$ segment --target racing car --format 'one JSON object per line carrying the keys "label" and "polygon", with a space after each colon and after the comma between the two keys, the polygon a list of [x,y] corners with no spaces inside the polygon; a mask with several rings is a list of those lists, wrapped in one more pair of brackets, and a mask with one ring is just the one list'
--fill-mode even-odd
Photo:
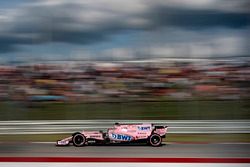
{"label": "racing car", "polygon": [[107,132],[99,131],[88,131],[76,132],[72,134],[72,136],[66,138],[61,140],[58,140],[56,144],[58,146],[66,146],[72,144],[77,147],[79,147],[89,145],[94,143],[97,144],[102,144],[123,143],[145,143],[155,147],[163,145],[162,144],[162,138],[165,138],[167,131],[168,126],[156,126],[153,124],[143,124],[145,123],[137,124],[123,124],[115,123],[113,127],[107,129]]}

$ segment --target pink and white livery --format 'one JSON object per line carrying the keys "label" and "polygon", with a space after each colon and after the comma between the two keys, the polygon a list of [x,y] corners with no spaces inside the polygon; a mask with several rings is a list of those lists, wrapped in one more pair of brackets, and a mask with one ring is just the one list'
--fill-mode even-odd
{"label": "pink and white livery", "polygon": [[63,146],[70,145],[72,142],[74,146],[78,147],[88,145],[93,143],[100,144],[122,143],[146,143],[156,147],[157,146],[161,146],[162,142],[162,138],[165,138],[167,131],[167,126],[156,126],[152,124],[123,124],[115,123],[115,125],[111,128],[107,128],[107,132],[99,131],[87,131],[77,132],[73,134],[70,137],[57,141],[57,145],[59,146]]}

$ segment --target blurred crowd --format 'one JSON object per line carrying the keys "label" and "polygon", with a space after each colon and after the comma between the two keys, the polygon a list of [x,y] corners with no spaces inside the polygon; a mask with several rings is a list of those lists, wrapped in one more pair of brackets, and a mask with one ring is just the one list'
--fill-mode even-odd
{"label": "blurred crowd", "polygon": [[194,100],[200,100],[207,99],[211,100],[220,99],[246,99],[250,97],[250,65],[246,62],[242,63],[233,61],[166,61],[160,60],[158,61],[142,61],[120,62],[59,62],[35,64],[9,65],[4,65],[0,66],[0,100],[29,101],[56,101],[72,103],[79,102],[109,102],[132,101]]}

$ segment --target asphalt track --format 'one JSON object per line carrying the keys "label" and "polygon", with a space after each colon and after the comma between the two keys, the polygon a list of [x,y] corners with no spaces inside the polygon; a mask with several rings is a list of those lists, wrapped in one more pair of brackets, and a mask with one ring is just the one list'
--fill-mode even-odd
{"label": "asphalt track", "polygon": [[59,157],[132,157],[145,158],[149,157],[153,158],[155,157],[159,158],[174,157],[182,157],[189,158],[187,157],[206,158],[250,158],[250,144],[239,143],[231,144],[233,143],[215,144],[181,144],[175,143],[165,144],[160,147],[154,147],[142,145],[120,145],[98,146],[92,146],[78,147],[70,146],[58,147],[51,143],[8,143],[0,143],[0,157]]}

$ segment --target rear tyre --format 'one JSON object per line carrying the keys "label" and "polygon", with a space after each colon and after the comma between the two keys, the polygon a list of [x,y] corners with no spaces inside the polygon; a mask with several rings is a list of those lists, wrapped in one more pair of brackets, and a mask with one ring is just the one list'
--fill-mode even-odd
{"label": "rear tyre", "polygon": [[79,147],[84,146],[86,142],[86,138],[83,134],[79,133],[75,134],[74,133],[72,140],[73,145],[77,147]]}
{"label": "rear tyre", "polygon": [[156,147],[161,146],[162,140],[161,136],[157,134],[152,134],[149,138],[149,143],[151,146]]}

